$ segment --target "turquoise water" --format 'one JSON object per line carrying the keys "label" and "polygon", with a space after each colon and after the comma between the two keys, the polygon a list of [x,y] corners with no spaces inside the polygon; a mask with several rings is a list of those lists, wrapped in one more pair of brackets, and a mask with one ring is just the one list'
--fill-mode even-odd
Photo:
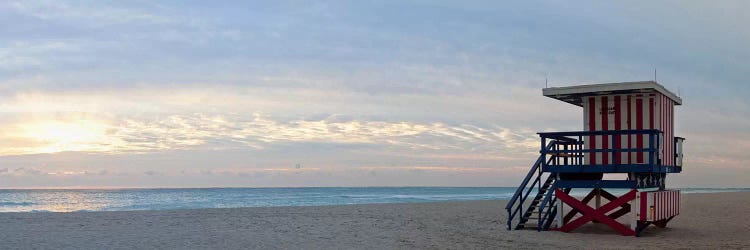
{"label": "turquoise water", "polygon": [[[184,189],[108,189],[86,190],[74,189],[38,190],[0,190],[0,212],[50,212],[160,210],[210,208],[292,206],[308,206],[389,203],[402,203],[448,201],[487,200],[499,200],[511,198],[516,189],[511,187],[321,187],[319,188],[206,188]],[[683,193],[705,193],[750,191],[746,188],[725,189],[683,188]]]}

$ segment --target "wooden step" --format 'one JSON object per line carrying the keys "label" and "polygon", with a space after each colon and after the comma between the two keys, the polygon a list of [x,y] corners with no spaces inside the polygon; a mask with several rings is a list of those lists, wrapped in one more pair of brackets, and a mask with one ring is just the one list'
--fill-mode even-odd
{"label": "wooden step", "polygon": [[555,157],[576,157],[576,155],[575,154],[567,153],[547,153],[547,154],[552,156]]}
{"label": "wooden step", "polygon": [[555,141],[556,144],[561,145],[577,145],[581,143],[582,142],[576,141]]}
{"label": "wooden step", "polygon": [[538,224],[538,218],[533,218],[535,219],[530,219],[523,223],[517,224],[519,225],[523,225],[524,228],[531,228],[536,229]]}
{"label": "wooden step", "polygon": [[532,229],[536,230],[538,225],[538,224],[535,220],[532,224],[532,222],[527,222],[519,225],[524,227],[520,229]]}

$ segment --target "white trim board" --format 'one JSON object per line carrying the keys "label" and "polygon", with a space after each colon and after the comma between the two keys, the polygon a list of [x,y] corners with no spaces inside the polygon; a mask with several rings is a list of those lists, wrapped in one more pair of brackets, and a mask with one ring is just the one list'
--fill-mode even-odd
{"label": "white trim board", "polygon": [[672,100],[677,105],[682,105],[682,99],[661,85],[654,81],[641,81],[639,82],[627,82],[615,83],[593,84],[562,87],[552,87],[543,89],[543,95],[552,98],[567,102],[578,106],[582,106],[581,98],[583,97],[604,95],[624,93],[635,93],[639,92],[644,93],[655,91],[660,93]]}

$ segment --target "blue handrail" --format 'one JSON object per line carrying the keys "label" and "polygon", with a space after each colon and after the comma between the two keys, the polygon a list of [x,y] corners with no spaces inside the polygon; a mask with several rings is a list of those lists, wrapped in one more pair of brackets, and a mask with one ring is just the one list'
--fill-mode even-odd
{"label": "blue handrail", "polygon": [[[506,210],[508,214],[507,225],[509,231],[512,227],[512,222],[518,213],[522,211],[523,203],[526,199],[535,185],[540,182],[542,172],[540,171],[540,167],[545,160],[546,156],[542,154],[536,161],[533,165],[519,187],[511,198],[506,205]],[[551,141],[545,149],[549,150],[554,146],[555,141]],[[521,202],[514,210],[513,208],[520,197]],[[536,175],[535,181],[529,186],[528,186],[529,182]],[[528,190],[522,196],[523,191],[527,189],[527,186]]]}
{"label": "blue handrail", "polygon": [[[556,212],[556,208],[553,208],[555,203],[557,199],[552,200],[552,195],[557,187],[557,183],[554,183],[547,192],[544,198],[540,204],[538,209],[539,213],[538,226],[538,231],[541,231],[547,228],[543,228],[543,225],[548,225],[552,223],[545,223],[552,220],[555,218],[548,218],[554,212]],[[546,213],[542,213],[546,205],[551,199],[551,203]]]}

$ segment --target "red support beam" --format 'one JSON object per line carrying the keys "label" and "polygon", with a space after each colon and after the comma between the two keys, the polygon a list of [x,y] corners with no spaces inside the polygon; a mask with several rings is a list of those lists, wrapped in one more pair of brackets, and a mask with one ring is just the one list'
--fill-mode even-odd
{"label": "red support beam", "polygon": [[[574,208],[566,215],[565,215],[563,220],[565,224],[566,223],[569,222],[576,214],[580,213],[580,211]],[[586,196],[581,200],[583,202],[581,203],[587,204],[590,200],[594,198],[596,194],[595,191],[597,189],[594,189]]]}
{"label": "red support beam", "polygon": [[[610,218],[616,219],[630,212],[631,208],[630,204],[625,203],[620,206],[622,208],[614,212],[609,215]],[[564,217],[564,224],[568,222],[580,212],[578,209],[572,208]],[[603,189],[598,189],[601,196],[602,197],[610,201],[610,202],[618,198],[610,193]],[[581,200],[582,203],[588,204],[591,200],[596,195],[597,189],[593,189],[590,193]]]}
{"label": "red support beam", "polygon": [[636,232],[605,214],[614,209],[622,206],[636,197],[636,190],[633,190],[606,204],[597,209],[592,208],[586,204],[565,193],[560,189],[556,189],[555,194],[558,199],[571,207],[581,212],[582,216],[564,225],[558,229],[560,231],[569,232],[583,225],[588,222],[595,220],[609,226],[625,236],[631,236],[636,234]]}

